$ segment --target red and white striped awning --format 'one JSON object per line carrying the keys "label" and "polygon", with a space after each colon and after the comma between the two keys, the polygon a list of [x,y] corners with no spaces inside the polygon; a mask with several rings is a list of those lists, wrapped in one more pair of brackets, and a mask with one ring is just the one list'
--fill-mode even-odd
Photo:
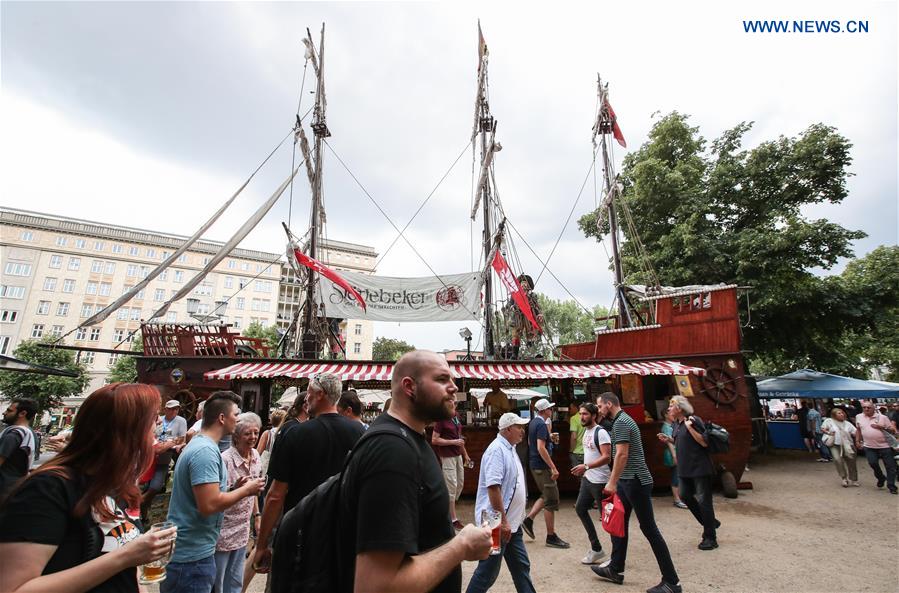
{"label": "red and white striped awning", "polygon": [[[705,369],[688,366],[672,361],[650,361],[613,363],[523,362],[516,361],[490,362],[450,361],[450,366],[458,377],[483,380],[532,380],[605,377],[630,374],[645,375],[705,375]],[[345,381],[389,381],[393,368],[392,363],[355,363],[351,361],[314,362],[250,362],[240,363],[205,373],[206,380],[223,380],[265,378],[289,378],[296,379],[309,377],[319,373],[333,373]]]}

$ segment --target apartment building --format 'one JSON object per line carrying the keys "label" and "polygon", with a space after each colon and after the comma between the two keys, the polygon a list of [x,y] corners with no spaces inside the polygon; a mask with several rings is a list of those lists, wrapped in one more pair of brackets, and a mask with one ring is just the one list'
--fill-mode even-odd
{"label": "apartment building", "polygon": [[[64,335],[134,286],[162,261],[182,245],[187,237],[4,207],[0,207],[0,354],[10,355],[21,340]],[[277,321],[279,305],[279,285],[283,258],[281,254],[236,248],[192,292],[191,297],[174,303],[163,320],[169,322],[219,319],[239,330],[254,322],[269,326]],[[205,266],[222,244],[210,241],[198,241],[172,265],[130,301],[100,324],[80,329],[65,340],[67,344],[98,348],[112,348],[140,327],[141,320],[147,318]],[[88,366],[91,379],[87,393],[104,384],[108,369],[119,358],[117,354],[82,352],[79,359]]]}
{"label": "apartment building", "polygon": [[[335,270],[357,272],[370,274],[374,272],[378,253],[371,247],[354,243],[325,239],[322,244],[319,256],[320,261]],[[346,358],[350,360],[368,360],[372,359],[373,335],[373,322],[366,320],[350,320],[342,321],[340,327],[346,350]],[[284,263],[281,269],[281,280],[279,296],[277,322],[279,329],[287,330],[304,297],[304,290],[292,268]]]}

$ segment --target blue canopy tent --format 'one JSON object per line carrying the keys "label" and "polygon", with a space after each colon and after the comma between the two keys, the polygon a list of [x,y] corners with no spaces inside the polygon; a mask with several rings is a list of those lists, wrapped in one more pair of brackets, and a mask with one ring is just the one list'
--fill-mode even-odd
{"label": "blue canopy tent", "polygon": [[759,399],[796,399],[800,398],[815,399],[843,398],[848,399],[877,398],[892,398],[899,397],[899,387],[892,387],[879,383],[824,373],[806,369],[797,371],[773,378],[757,382]]}
{"label": "blue canopy tent", "polygon": [[[757,382],[758,395],[760,399],[830,399],[899,398],[899,385],[891,386],[868,381],[819,372],[807,369],[803,369],[791,373]],[[775,448],[790,449],[805,449],[797,421],[774,421],[767,424],[771,441]]]}

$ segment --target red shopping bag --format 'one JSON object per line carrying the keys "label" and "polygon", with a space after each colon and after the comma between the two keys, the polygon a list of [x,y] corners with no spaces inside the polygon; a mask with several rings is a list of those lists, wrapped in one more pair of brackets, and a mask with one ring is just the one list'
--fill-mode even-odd
{"label": "red shopping bag", "polygon": [[611,535],[617,537],[625,537],[625,513],[624,506],[617,494],[614,494],[602,500],[601,511],[602,526],[605,531]]}

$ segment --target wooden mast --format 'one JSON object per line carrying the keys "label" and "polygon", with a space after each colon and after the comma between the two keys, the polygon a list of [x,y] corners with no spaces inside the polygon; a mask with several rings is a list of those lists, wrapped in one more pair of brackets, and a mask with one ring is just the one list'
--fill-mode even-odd
{"label": "wooden mast", "polygon": [[481,173],[479,177],[475,207],[471,215],[474,220],[478,200],[482,203],[483,224],[482,245],[484,256],[484,264],[486,271],[484,289],[485,315],[484,331],[485,329],[484,358],[490,360],[495,359],[494,322],[494,313],[492,299],[492,276],[490,259],[493,240],[491,227],[490,192],[490,168],[494,146],[496,121],[491,115],[486,91],[487,77],[488,51],[478,22],[479,42],[478,86],[476,104],[476,128],[474,133],[480,133],[481,155]]}
{"label": "wooden mast", "polygon": [[[314,135],[314,145],[313,149],[314,165],[312,183],[312,201],[310,227],[311,227],[308,254],[312,259],[318,259],[321,245],[321,228],[323,216],[322,177],[323,172],[322,163],[324,139],[331,135],[326,123],[326,106],[324,82],[324,70],[325,62],[324,39],[325,27],[323,23],[321,31],[319,48],[316,62],[311,35],[307,28],[309,45],[313,47],[313,62],[317,75],[316,99],[313,114],[312,128]],[[315,302],[315,286],[318,276],[310,269],[307,278],[301,328],[301,356],[305,359],[318,359],[323,345],[319,329],[320,319],[320,312]]]}

